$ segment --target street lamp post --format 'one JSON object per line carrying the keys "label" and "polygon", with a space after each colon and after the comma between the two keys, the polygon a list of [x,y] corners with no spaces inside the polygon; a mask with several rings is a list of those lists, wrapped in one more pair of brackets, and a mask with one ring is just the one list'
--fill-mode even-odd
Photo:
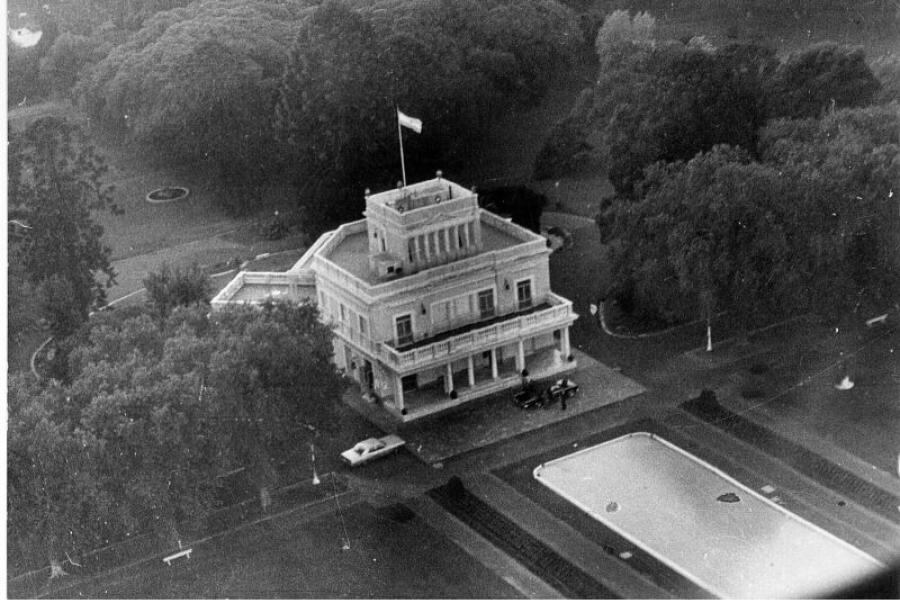
{"label": "street lamp post", "polygon": [[315,448],[313,442],[310,443],[311,459],[313,475],[313,479],[312,481],[313,485],[318,485],[321,483],[319,478],[317,474],[315,463]]}

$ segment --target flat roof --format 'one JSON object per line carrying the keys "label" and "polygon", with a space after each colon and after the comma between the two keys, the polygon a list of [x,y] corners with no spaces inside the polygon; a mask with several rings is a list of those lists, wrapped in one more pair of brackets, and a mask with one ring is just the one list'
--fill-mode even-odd
{"label": "flat roof", "polygon": [[372,203],[390,208],[402,212],[430,206],[452,199],[469,198],[475,198],[475,193],[449,180],[440,177],[412,184],[406,187],[395,189],[391,189],[367,196],[367,204]]}
{"label": "flat roof", "polygon": [[[368,257],[368,230],[364,230],[347,235],[347,236],[325,257],[354,276],[367,283],[372,285],[383,282],[373,274],[369,268]],[[482,241],[483,245],[481,253],[492,252],[528,242],[528,240],[518,237],[491,224],[482,217],[481,222]]]}
{"label": "flat roof", "polygon": [[288,299],[299,302],[306,299],[315,298],[316,293],[315,286],[304,286],[300,285],[296,286],[296,296],[290,295],[289,284],[279,283],[264,284],[260,283],[244,283],[228,300],[235,303],[261,303],[267,300],[277,300]]}

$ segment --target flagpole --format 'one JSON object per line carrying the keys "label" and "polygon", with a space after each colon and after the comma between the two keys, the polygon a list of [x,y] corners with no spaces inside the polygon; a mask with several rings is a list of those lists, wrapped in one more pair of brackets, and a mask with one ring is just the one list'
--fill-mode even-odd
{"label": "flagpole", "polygon": [[397,114],[398,133],[399,141],[402,172],[403,187],[405,188],[407,184],[406,174],[405,169],[405,162],[403,146],[402,135],[402,127],[400,121],[399,107],[395,107]]}

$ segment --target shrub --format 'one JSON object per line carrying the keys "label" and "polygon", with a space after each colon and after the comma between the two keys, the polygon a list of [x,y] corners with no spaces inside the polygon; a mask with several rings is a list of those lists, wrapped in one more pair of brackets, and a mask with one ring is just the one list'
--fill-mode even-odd
{"label": "shrub", "polygon": [[186,269],[176,268],[172,269],[168,264],[164,264],[159,272],[150,273],[143,282],[148,294],[148,302],[154,311],[161,317],[167,317],[175,307],[209,303],[211,291],[211,284],[208,277],[204,274],[196,264]]}

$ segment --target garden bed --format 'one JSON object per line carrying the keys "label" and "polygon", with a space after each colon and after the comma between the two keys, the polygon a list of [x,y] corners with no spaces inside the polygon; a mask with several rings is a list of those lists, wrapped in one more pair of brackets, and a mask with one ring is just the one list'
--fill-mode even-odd
{"label": "garden bed", "polygon": [[161,204],[179,201],[188,197],[190,192],[188,188],[177,186],[167,186],[165,187],[157,188],[146,195],[147,202],[155,204]]}

